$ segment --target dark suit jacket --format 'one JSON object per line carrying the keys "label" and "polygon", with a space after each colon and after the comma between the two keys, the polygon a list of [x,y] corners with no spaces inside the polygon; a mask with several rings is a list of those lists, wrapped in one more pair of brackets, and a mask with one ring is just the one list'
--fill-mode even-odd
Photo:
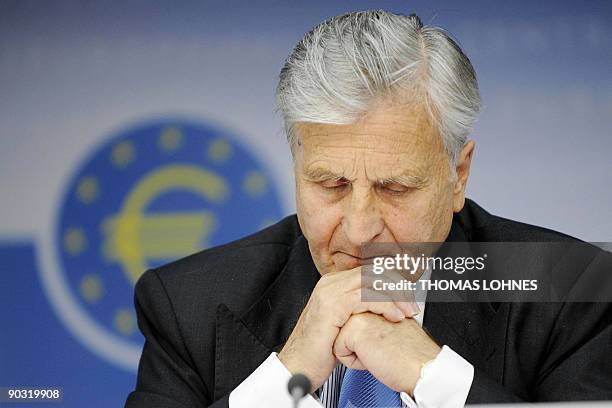
{"label": "dark suit jacket", "polygon": [[[147,271],[138,281],[135,290],[135,302],[139,326],[146,339],[140,363],[136,388],[127,398],[126,408],[227,407],[230,392],[262,363],[272,351],[278,351],[288,337],[320,276],[315,267],[295,216],[290,216],[275,225],[251,236],[226,245],[206,250],[157,269]],[[612,399],[612,308],[610,303],[475,303],[428,303],[423,325],[440,345],[446,344],[474,365],[475,375],[467,403],[521,401]],[[468,199],[464,209],[455,215],[448,240],[467,241],[565,241],[573,239],[552,231],[493,216]]]}

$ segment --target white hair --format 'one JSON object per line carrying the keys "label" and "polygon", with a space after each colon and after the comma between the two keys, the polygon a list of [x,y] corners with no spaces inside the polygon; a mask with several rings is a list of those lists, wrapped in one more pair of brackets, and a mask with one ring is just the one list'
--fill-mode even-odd
{"label": "white hair", "polygon": [[359,119],[380,98],[391,97],[423,103],[431,120],[441,136],[447,150],[453,170],[459,153],[464,145],[480,110],[480,98],[474,70],[469,60],[449,34],[439,27],[424,26],[416,15],[399,15],[381,10],[350,13],[334,17],[322,22],[305,35],[288,57],[280,73],[280,78],[276,93],[278,107],[282,114],[286,133],[293,152],[295,146],[294,125],[298,122],[310,122],[330,124],[349,124]]}

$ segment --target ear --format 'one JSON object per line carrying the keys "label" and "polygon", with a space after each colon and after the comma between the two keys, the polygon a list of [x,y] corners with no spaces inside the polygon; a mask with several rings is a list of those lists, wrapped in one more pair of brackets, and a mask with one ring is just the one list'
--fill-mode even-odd
{"label": "ear", "polygon": [[470,172],[471,163],[475,147],[475,142],[471,139],[463,147],[457,159],[456,172],[457,176],[454,183],[453,198],[453,208],[454,212],[458,212],[463,208],[465,201],[465,191]]}

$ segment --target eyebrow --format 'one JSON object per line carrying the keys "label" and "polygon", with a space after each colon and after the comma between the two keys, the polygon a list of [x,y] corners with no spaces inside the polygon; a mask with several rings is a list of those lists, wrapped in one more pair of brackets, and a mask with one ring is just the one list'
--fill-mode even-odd
{"label": "eyebrow", "polygon": [[[427,177],[423,177],[406,173],[399,175],[377,180],[375,184],[382,185],[397,184],[408,187],[421,187],[427,183]],[[339,180],[345,178],[344,175],[335,173],[329,169],[316,166],[308,166],[304,168],[304,173],[307,178],[314,182],[317,182],[329,180]]]}
{"label": "eyebrow", "polygon": [[344,176],[335,173],[331,170],[316,166],[306,166],[304,169],[304,175],[312,181],[321,181],[333,179],[334,180],[338,180],[344,178]]}
{"label": "eyebrow", "polygon": [[414,187],[419,188],[427,183],[427,178],[422,177],[414,175],[404,173],[404,174],[383,179],[377,181],[378,185],[383,185],[396,184],[408,187]]}

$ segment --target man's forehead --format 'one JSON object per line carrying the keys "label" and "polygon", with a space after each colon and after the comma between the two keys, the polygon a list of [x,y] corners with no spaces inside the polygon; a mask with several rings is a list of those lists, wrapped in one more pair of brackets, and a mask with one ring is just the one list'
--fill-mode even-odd
{"label": "man's forehead", "polygon": [[402,149],[393,150],[390,146],[388,151],[378,146],[371,148],[356,149],[352,145],[349,149],[336,144],[337,148],[326,146],[312,146],[304,150],[300,160],[304,174],[313,179],[324,179],[338,177],[353,178],[362,168],[372,179],[384,179],[402,176],[409,176],[423,178],[427,175],[433,162],[431,154],[410,154],[414,149],[407,152]]}
{"label": "man's forehead", "polygon": [[397,129],[378,131],[347,127],[343,125],[317,125],[318,129],[300,133],[298,137],[302,152],[306,156],[317,156],[322,155],[330,157],[349,158],[355,158],[364,154],[371,155],[381,160],[421,159],[425,160],[444,151],[444,147],[436,134],[432,134],[415,130],[411,132],[404,129]]}
{"label": "man's forehead", "polygon": [[439,138],[422,111],[413,107],[398,106],[389,108],[374,110],[353,123],[340,125],[305,122],[298,122],[295,128],[300,143],[308,148],[313,148],[317,150],[324,148],[343,148],[366,149],[375,152],[396,154],[413,149],[418,146],[423,147],[436,147],[439,143]]}
{"label": "man's forehead", "polygon": [[363,149],[375,153],[400,154],[414,147],[415,144],[419,144],[432,143],[425,138],[422,138],[413,132],[400,131],[400,130],[394,132],[359,129],[333,129],[323,130],[321,131],[302,133],[300,139],[300,143],[313,152],[329,149]]}
{"label": "man's forehead", "polygon": [[[420,184],[428,177],[428,170],[426,166],[418,163],[403,161],[378,163],[374,167],[365,162],[365,170],[368,177],[374,180],[391,180],[402,181],[407,184]],[[324,180],[332,178],[344,178],[351,179],[355,177],[361,164],[355,161],[331,160],[314,160],[304,164],[303,173],[310,178],[314,180]]]}

